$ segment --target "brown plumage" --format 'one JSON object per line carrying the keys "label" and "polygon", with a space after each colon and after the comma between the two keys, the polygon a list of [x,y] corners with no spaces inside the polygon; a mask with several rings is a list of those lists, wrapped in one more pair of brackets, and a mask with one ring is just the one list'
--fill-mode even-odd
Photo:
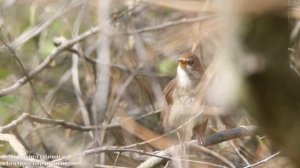
{"label": "brown plumage", "polygon": [[178,59],[177,76],[165,87],[164,92],[163,91],[167,105],[165,110],[162,114],[163,120],[163,124],[165,128],[170,128],[170,127],[174,129],[179,127],[188,121],[190,122],[179,130],[180,138],[184,140],[190,140],[193,135],[200,137],[203,135],[206,128],[207,122],[207,118],[201,115],[197,117],[190,121],[189,120],[197,114],[199,109],[194,109],[194,104],[196,100],[197,87],[200,81],[202,75],[204,71],[204,69],[198,57],[192,53],[181,53]]}

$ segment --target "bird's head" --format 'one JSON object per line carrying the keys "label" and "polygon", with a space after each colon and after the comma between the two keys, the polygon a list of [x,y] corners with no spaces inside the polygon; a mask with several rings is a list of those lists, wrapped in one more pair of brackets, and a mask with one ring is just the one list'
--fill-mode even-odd
{"label": "bird's head", "polygon": [[180,55],[178,59],[177,76],[179,81],[179,85],[184,86],[184,87],[189,86],[194,83],[199,81],[204,71],[203,67],[199,59],[195,54],[188,52],[180,54]]}
{"label": "bird's head", "polygon": [[201,63],[200,62],[199,57],[192,53],[187,52],[189,53],[184,53],[180,54],[179,58],[178,59],[178,68],[180,68],[188,72],[188,73],[192,73],[192,71],[195,71],[201,73],[203,72],[203,68]]}

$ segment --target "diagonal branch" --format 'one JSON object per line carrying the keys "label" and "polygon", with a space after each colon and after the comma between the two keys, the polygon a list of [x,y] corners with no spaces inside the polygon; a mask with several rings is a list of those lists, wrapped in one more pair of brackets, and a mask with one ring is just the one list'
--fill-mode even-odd
{"label": "diagonal branch", "polygon": [[4,126],[0,127],[0,133],[4,133],[14,129],[18,127],[17,126],[21,124],[28,118],[30,114],[28,113],[23,113],[22,115],[15,120],[14,120],[10,123]]}
{"label": "diagonal branch", "polygon": [[[56,12],[49,18],[44,22],[37,25],[29,30],[25,32],[19,36],[12,42],[8,45],[13,49],[15,49],[21,46],[28,41],[38,35],[47,28],[57,19],[61,16],[70,11],[74,10],[74,9],[82,4],[82,2],[73,2],[69,4],[68,5],[68,6],[56,10]],[[0,46],[0,51],[6,48],[5,47],[4,45],[2,46]]]}
{"label": "diagonal branch", "polygon": [[254,126],[241,126],[243,127],[234,128],[216,133],[217,134],[210,135],[202,139],[202,146],[209,146],[223,142],[230,140],[247,136],[250,136],[254,134],[257,130],[258,129]]}
{"label": "diagonal branch", "polygon": [[45,69],[51,62],[53,60],[61,53],[71,47],[75,44],[96,33],[99,31],[99,27],[95,27],[84,33],[79,36],[75,37],[75,38],[65,42],[58,47],[53,50],[46,58],[46,59],[33,70],[27,75],[29,76],[24,76],[16,81],[15,83],[8,87],[0,90],[0,97],[11,93],[17,89],[21,86],[25,84],[29,79],[35,76]]}
{"label": "diagonal branch", "polygon": [[97,129],[101,129],[108,128],[117,127],[118,125],[99,126],[81,126],[74,123],[66,122],[62,120],[58,120],[43,118],[37,116],[31,115],[30,114],[29,118],[31,121],[43,124],[58,125],[63,127],[66,128],[74,130],[85,131],[89,131]]}
{"label": "diagonal branch", "polygon": [[21,125],[25,120],[29,119],[34,122],[42,124],[46,124],[58,126],[62,126],[62,127],[74,130],[83,131],[90,131],[96,129],[100,129],[117,127],[120,125],[114,124],[116,125],[98,126],[84,126],[78,125],[74,123],[68,122],[62,121],[64,120],[59,120],[51,119],[40,117],[33,115],[28,114],[30,113],[24,113],[20,116],[15,120],[14,120],[10,123],[4,126],[0,127],[0,133],[4,133],[8,132],[17,128],[17,126]]}
{"label": "diagonal branch", "polygon": [[[255,126],[249,125],[251,126],[245,126],[231,129],[219,132],[215,134],[207,136],[202,138],[202,146],[209,146],[223,142],[230,140],[247,136],[251,136],[257,132],[257,128]],[[139,168],[149,168],[154,167],[161,164],[165,162],[165,160],[161,158],[155,157],[151,157],[139,165]],[[170,156],[171,152],[175,149],[173,148],[179,147],[183,144],[179,144],[179,145],[172,146],[160,152],[161,157],[162,156]],[[198,144],[197,140],[191,140],[193,141],[184,142],[185,146],[191,146],[196,145]]]}
{"label": "diagonal branch", "polygon": [[120,34],[123,35],[128,35],[140,33],[144,33],[147,32],[160,30],[174,26],[175,26],[183,24],[193,23],[201,21],[204,21],[212,18],[215,16],[209,15],[204,15],[206,16],[202,16],[191,18],[186,18],[178,20],[167,22],[159,25],[153,26],[151,26],[134,30],[123,33]]}
{"label": "diagonal branch", "polygon": [[251,165],[249,165],[243,168],[248,168],[255,167],[268,161],[280,154],[282,152],[278,151],[280,152],[277,152],[274,154],[262,160]]}

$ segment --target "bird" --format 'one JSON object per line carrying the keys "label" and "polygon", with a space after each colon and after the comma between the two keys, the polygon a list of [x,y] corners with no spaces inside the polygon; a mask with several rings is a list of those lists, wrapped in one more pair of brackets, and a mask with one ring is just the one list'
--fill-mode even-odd
{"label": "bird", "polygon": [[205,116],[201,115],[195,116],[199,113],[200,109],[195,109],[195,103],[197,103],[197,89],[204,71],[203,65],[200,61],[199,57],[193,53],[189,52],[186,52],[179,54],[178,62],[177,71],[176,77],[168,83],[163,91],[164,96],[166,103],[165,109],[162,114],[163,124],[164,129],[174,129],[179,128],[178,133],[180,140],[185,141],[191,140],[194,136],[197,138],[199,143],[204,135],[207,125],[209,119]]}

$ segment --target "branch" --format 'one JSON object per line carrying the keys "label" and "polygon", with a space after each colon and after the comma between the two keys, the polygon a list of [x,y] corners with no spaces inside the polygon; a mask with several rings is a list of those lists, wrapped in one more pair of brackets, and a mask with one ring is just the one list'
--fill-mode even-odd
{"label": "branch", "polygon": [[[146,152],[141,150],[129,149],[126,147],[109,146],[96,148],[94,149],[88,150],[75,154],[71,155],[55,160],[51,162],[56,162],[65,161],[72,158],[77,157],[81,157],[87,155],[98,153],[107,152],[115,152],[122,153],[127,152],[132,153],[136,153],[144,155],[152,156],[147,160],[140,165],[140,167],[153,167],[167,160],[180,160],[192,162],[196,162],[192,160],[171,157],[170,154],[175,148],[180,147],[181,147],[182,143],[178,145],[172,146],[158,153],[154,154],[155,153]],[[223,131],[210,136],[206,137],[203,138],[203,144],[207,146],[217,143],[232,139],[237,138],[237,135],[241,135],[238,137],[241,137],[251,135],[255,132],[256,128],[253,126],[246,126],[244,127],[236,128],[229,130]],[[185,142],[185,145],[190,146],[196,145],[198,144],[196,140],[191,141]],[[199,163],[208,165],[212,165],[212,163],[197,161],[197,163]],[[219,139],[221,140],[214,140],[214,138],[218,138],[221,137],[227,137],[225,138],[221,138]],[[223,166],[214,164],[213,166],[217,167],[221,167]],[[224,134],[229,134],[226,136],[224,136]]]}
{"label": "branch", "polygon": [[[246,136],[250,136],[254,134],[257,130],[258,129],[254,126],[242,126],[244,127],[235,128],[219,132],[215,134],[207,136],[202,138],[202,142],[201,146],[205,146],[203,147],[209,146],[226,141],[234,139],[239,138]],[[152,157],[150,158],[141,164],[140,163],[139,168],[147,168],[154,167],[160,164],[166,160],[159,158],[156,157]],[[182,144],[178,144],[180,145],[173,146],[168,148],[163,151],[160,152],[162,156],[170,156],[171,151],[176,147],[179,146],[179,148]],[[198,141],[197,140],[194,140],[186,142],[184,144],[186,146],[198,145]]]}
{"label": "branch", "polygon": [[243,168],[249,168],[257,166],[266,162],[280,154],[282,152],[278,152],[262,160],[251,165],[249,165]]}
{"label": "branch", "polygon": [[[51,17],[46,19],[46,21],[42,23],[37,25],[29,30],[23,33],[19,36],[12,42],[8,45],[13,49],[15,49],[21,46],[28,41],[38,35],[52,24],[55,20],[59,18],[66,13],[70,11],[73,11],[74,9],[82,4],[81,0],[80,2],[73,2],[68,5],[68,7],[64,8],[57,9],[55,13],[53,13]],[[5,47],[4,45],[3,45],[1,46],[0,47],[0,51],[6,48]]]}
{"label": "branch", "polygon": [[[42,124],[58,125],[69,129],[83,131],[90,131],[96,129],[104,129],[117,127],[121,126],[119,124],[115,124],[98,126],[84,126],[78,125],[74,123],[68,122],[63,121],[65,120],[58,120],[45,118],[34,115],[30,115],[29,113],[24,113],[16,119],[14,120],[10,123],[4,126],[0,127],[0,133],[6,133],[12,130],[17,128],[17,126],[21,125],[26,119],[30,119],[31,121],[36,122]],[[133,119],[136,120],[155,114],[159,112],[160,112],[160,110],[156,110],[137,117]],[[126,122],[129,120],[131,121],[132,119],[130,118],[129,118],[122,119],[122,122]]]}
{"label": "branch", "polygon": [[[157,73],[149,71],[145,71],[138,69],[129,68],[123,65],[119,64],[108,64],[101,62],[98,61],[85,55],[84,53],[83,56],[85,60],[95,65],[97,64],[101,64],[103,66],[111,66],[109,67],[114,68],[126,73],[131,73],[129,74],[135,73],[135,75],[138,75],[147,76],[161,78],[166,77],[165,75],[161,75]],[[70,50],[72,52],[76,52],[78,51]]]}
{"label": "branch", "polygon": [[131,153],[135,153],[148,156],[151,156],[155,158],[166,160],[177,160],[189,162],[200,163],[198,164],[209,165],[215,167],[220,167],[220,168],[224,167],[224,166],[217,164],[207,162],[191,160],[190,159],[186,159],[171,157],[167,155],[164,154],[164,151],[157,153],[150,152],[146,152],[142,150],[131,149],[127,149],[123,147],[111,146],[107,146],[105,147],[101,147],[84,151],[76,154],[74,154],[57,159],[52,161],[53,162],[61,162],[71,160],[71,158],[80,157],[93,154],[107,152],[117,152],[118,154]]}
{"label": "branch", "polygon": [[231,168],[236,168],[235,165],[226,158],[214,151],[209,149],[202,146],[193,144],[194,145],[190,145],[190,147],[197,149],[210,155],[218,159],[224,163]]}
{"label": "branch", "polygon": [[17,126],[21,124],[27,119],[30,114],[28,113],[23,113],[22,115],[15,120],[14,120],[10,123],[4,126],[0,127],[0,133],[4,133],[16,128]]}
{"label": "branch", "polygon": [[111,128],[113,127],[120,126],[118,125],[99,126],[81,126],[73,123],[62,121],[64,120],[57,120],[44,118],[32,115],[29,116],[29,117],[31,121],[43,124],[58,125],[62,126],[62,127],[74,130],[85,131],[89,131],[97,129]]}
{"label": "branch", "polygon": [[65,42],[58,47],[53,50],[46,58],[46,59],[33,70],[28,74],[28,78],[27,76],[25,76],[17,80],[15,83],[8,87],[0,90],[0,97],[8,94],[14,91],[27,82],[29,78],[31,78],[37,75],[49,65],[53,59],[54,59],[62,52],[67,49],[71,47],[75,44],[96,33],[101,29],[99,27],[95,27],[75,38]]}
{"label": "branch", "polygon": [[120,109],[115,115],[123,129],[134,135],[140,139],[144,141],[142,142],[126,146],[127,148],[139,146],[145,144],[149,144],[154,147],[160,149],[164,149],[174,144],[173,140],[167,137],[165,137],[156,133],[140,124],[132,118],[126,114],[123,110],[124,109]]}
{"label": "branch", "polygon": [[257,130],[258,129],[254,126],[243,126],[241,127],[235,128],[219,132],[215,134],[207,136],[202,139],[202,146],[209,146],[213,145],[230,140],[247,136],[250,136],[254,134]]}
{"label": "branch", "polygon": [[169,157],[167,156],[160,156],[160,155],[149,152],[146,152],[142,150],[131,149],[127,149],[123,147],[113,146],[103,146],[105,147],[100,147],[88,150],[86,150],[82,152],[74,154],[57,159],[52,161],[53,162],[57,162],[66,161],[72,158],[77,157],[82,157],[88,155],[99,153],[108,152],[114,152],[123,153],[125,152],[136,153],[140,154],[145,155],[162,158],[163,159],[169,159]]}
{"label": "branch", "polygon": [[82,126],[72,123],[61,120],[49,119],[40,117],[33,115],[28,114],[30,113],[23,113],[22,115],[15,120],[14,120],[10,123],[2,127],[0,127],[0,133],[5,133],[10,131],[16,128],[21,124],[28,118],[34,122],[40,123],[42,124],[59,125],[65,128],[82,131],[90,131],[96,129],[110,128],[115,127],[120,125],[97,126]]}
{"label": "branch", "polygon": [[185,24],[189,23],[193,23],[206,20],[213,18],[213,16],[209,15],[205,15],[207,16],[202,16],[191,18],[186,19],[186,18],[179,20],[172,21],[165,23],[159,25],[153,26],[142,28],[135,30],[130,31],[123,33],[120,34],[122,35],[128,35],[142,33],[153,31],[155,31],[163,29],[177,25]]}

